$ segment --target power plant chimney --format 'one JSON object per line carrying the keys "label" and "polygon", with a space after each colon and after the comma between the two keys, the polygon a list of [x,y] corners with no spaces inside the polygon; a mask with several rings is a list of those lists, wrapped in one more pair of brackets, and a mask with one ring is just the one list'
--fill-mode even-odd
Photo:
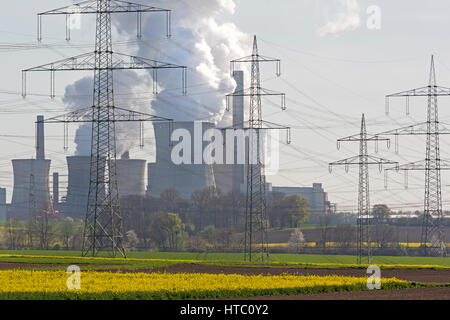
{"label": "power plant chimney", "polygon": [[42,115],[38,115],[37,117],[36,132],[36,159],[40,160],[44,160],[45,158],[44,128],[44,118]]}
{"label": "power plant chimney", "polygon": [[58,172],[54,172],[53,175],[53,204],[55,208],[59,203],[59,174]]}
{"label": "power plant chimney", "polygon": [[[244,128],[244,95],[241,96],[233,96],[232,104],[233,112],[233,128]],[[233,192],[240,192],[244,186],[245,180],[245,165],[241,164],[237,164],[233,166]],[[234,71],[233,76],[235,80],[237,85],[234,93],[243,93],[244,89],[244,71]],[[234,158],[237,162],[237,147],[235,144],[234,151]]]}
{"label": "power plant chimney", "polygon": [[[233,96],[233,128],[242,128],[244,121],[244,95],[240,96]],[[236,88],[234,93],[243,93],[244,89],[244,75],[243,71],[233,71],[233,77],[236,83]]]}

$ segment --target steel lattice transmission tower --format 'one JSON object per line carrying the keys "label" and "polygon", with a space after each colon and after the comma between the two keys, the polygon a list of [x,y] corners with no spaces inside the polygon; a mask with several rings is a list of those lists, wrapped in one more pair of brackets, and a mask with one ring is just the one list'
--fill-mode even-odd
{"label": "steel lattice transmission tower", "polygon": [[[167,35],[170,36],[170,10],[116,0],[89,0],[70,6],[49,11],[38,14],[38,40],[41,41],[42,15],[65,15],[68,22],[73,14],[96,14],[96,28],[95,51],[23,71],[23,95],[26,96],[26,74],[30,71],[50,71],[51,97],[55,97],[55,85],[54,76],[56,71],[79,70],[94,70],[94,82],[93,103],[91,107],[47,120],[47,122],[61,122],[66,124],[70,122],[92,122],[90,180],[83,238],[82,255],[95,255],[100,251],[109,251],[114,257],[118,251],[124,257],[122,221],[119,206],[119,199],[116,175],[116,148],[115,125],[117,121],[152,121],[170,121],[170,120],[116,107],[114,101],[113,70],[153,69],[154,92],[156,88],[156,73],[158,69],[182,68],[183,74],[182,81],[183,93],[186,93],[186,67],[138,57],[130,56],[113,52],[111,32],[111,13],[137,13],[138,28],[138,37],[141,37],[141,13],[162,12],[167,14]],[[66,39],[70,39],[70,28],[67,23]]]}
{"label": "steel lattice transmission tower", "polygon": [[427,97],[427,121],[406,127],[380,133],[377,135],[384,136],[393,135],[395,138],[396,151],[398,154],[398,136],[403,135],[426,135],[426,151],[425,160],[409,163],[396,168],[390,168],[385,170],[401,170],[405,172],[405,187],[407,184],[407,171],[425,171],[424,217],[423,217],[421,241],[421,246],[424,250],[425,255],[446,256],[445,235],[442,229],[443,214],[442,209],[441,176],[441,170],[450,170],[450,162],[440,158],[439,135],[450,134],[450,130],[439,123],[438,112],[438,96],[450,96],[450,88],[438,86],[436,84],[436,77],[434,61],[434,56],[432,56],[429,77],[429,82],[428,86],[414,89],[386,96],[386,113],[389,114],[389,99],[393,97],[406,97],[406,112],[409,114],[409,97]]}
{"label": "steel lattice transmission tower", "polygon": [[290,128],[263,120],[261,96],[281,96],[281,108],[285,111],[285,94],[262,88],[260,77],[260,62],[276,62],[276,74],[280,77],[280,60],[259,55],[256,36],[254,36],[253,47],[252,55],[231,61],[231,74],[233,74],[236,63],[251,63],[251,81],[250,88],[227,95],[227,105],[230,98],[236,96],[245,96],[250,98],[248,120],[243,124],[236,124],[237,128],[249,131],[248,145],[246,152],[246,169],[247,173],[246,192],[245,232],[244,247],[244,259],[251,261],[254,251],[259,252],[262,261],[267,260],[269,255],[267,233],[268,225],[268,221],[266,209],[266,186],[264,152],[264,141],[262,132],[266,130],[286,130],[287,134],[287,143],[290,143]]}
{"label": "steel lattice transmission tower", "polygon": [[361,129],[359,134],[339,139],[338,140],[338,150],[340,147],[340,142],[350,142],[355,141],[359,142],[359,155],[354,157],[349,158],[330,163],[329,168],[331,173],[333,165],[344,165],[347,172],[350,165],[359,165],[358,200],[357,231],[357,263],[360,264],[363,262],[363,258],[367,258],[367,264],[371,264],[371,239],[370,216],[371,212],[369,186],[369,165],[378,165],[381,173],[382,165],[391,164],[397,164],[399,163],[369,155],[368,151],[367,142],[373,140],[376,144],[376,151],[378,151],[378,141],[387,141],[389,148],[389,139],[367,134],[364,113],[361,122]]}

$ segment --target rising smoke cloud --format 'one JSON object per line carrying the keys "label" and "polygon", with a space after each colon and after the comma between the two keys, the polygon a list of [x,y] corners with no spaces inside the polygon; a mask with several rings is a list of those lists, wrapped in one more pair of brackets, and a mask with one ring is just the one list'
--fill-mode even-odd
{"label": "rising smoke cloud", "polygon": [[[230,124],[231,114],[225,111],[225,95],[233,91],[236,85],[229,72],[229,61],[247,55],[251,52],[251,36],[242,32],[231,22],[220,23],[217,18],[219,14],[232,15],[235,9],[235,1],[229,0],[140,0],[140,3],[172,10],[172,38],[165,39],[165,16],[161,14],[144,14],[143,19],[143,39],[127,49],[114,51],[176,64],[188,66],[188,96],[181,96],[181,71],[163,70],[158,73],[159,94],[155,97],[149,96],[148,100],[139,99],[143,92],[152,93],[152,73],[116,72],[114,76],[116,92],[136,93],[134,97],[130,94],[128,99],[121,98],[117,106],[170,118],[179,121],[206,120],[221,125]],[[92,77],[86,77],[67,87],[64,101],[70,110],[92,105]],[[136,15],[115,15],[113,21],[116,30],[120,36],[131,40],[136,38]],[[133,136],[134,127],[129,123],[121,125],[116,134],[117,142],[117,152],[120,154],[131,149],[138,140]],[[90,155],[90,124],[80,126],[76,133],[77,155]]]}
{"label": "rising smoke cloud", "polygon": [[322,37],[329,34],[334,35],[338,35],[344,32],[352,31],[359,27],[361,22],[360,13],[360,7],[357,0],[338,0],[336,4],[337,4],[337,8],[335,10],[334,17],[328,22],[317,30]]}

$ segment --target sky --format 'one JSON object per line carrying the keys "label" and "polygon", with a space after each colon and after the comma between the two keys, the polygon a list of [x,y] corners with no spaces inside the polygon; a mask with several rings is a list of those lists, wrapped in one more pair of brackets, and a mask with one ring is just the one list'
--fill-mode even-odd
{"label": "sky", "polygon": [[[115,75],[118,97],[116,102],[163,115],[179,114],[185,120],[207,119],[225,123],[229,116],[224,109],[224,96],[233,88],[228,73],[228,61],[250,53],[252,36],[257,35],[260,54],[280,58],[282,62],[282,76],[274,77],[274,66],[262,65],[263,87],[286,93],[287,110],[281,112],[274,99],[263,99],[263,115],[266,120],[292,127],[292,144],[280,146],[280,169],[277,175],[269,176],[268,180],[277,186],[311,186],[314,182],[322,183],[330,201],[338,204],[338,210],[357,210],[358,168],[353,166],[347,174],[343,168],[336,167],[329,173],[328,163],[359,154],[358,143],[342,144],[339,151],[336,147],[336,139],[359,133],[361,114],[365,113],[368,132],[375,133],[426,121],[426,99],[415,98],[410,101],[410,115],[406,115],[403,99],[393,100],[389,116],[385,116],[385,95],[427,85],[431,54],[435,55],[438,86],[450,86],[450,45],[446,38],[450,25],[450,3],[445,0],[424,1],[416,0],[281,0],[199,0],[159,1],[141,0],[141,3],[165,6],[172,10],[173,36],[170,40],[164,39],[163,28],[154,27],[162,20],[145,18],[143,41],[138,43],[134,38],[134,18],[114,17],[114,47],[117,52],[139,55],[184,65],[192,69],[187,98],[172,94],[163,96],[174,109],[163,111],[157,101],[152,102],[150,75],[146,73]],[[45,17],[43,28],[43,42],[39,45],[36,40],[36,13],[72,4],[71,0],[17,0],[2,5],[0,24],[0,55],[2,67],[0,78],[0,185],[7,188],[7,200],[11,199],[13,182],[11,159],[34,157],[34,123],[36,116],[42,114],[47,118],[62,114],[89,101],[89,74],[80,72],[56,74],[56,99],[49,99],[49,74],[29,74],[26,100],[21,97],[21,70],[91,51],[93,47],[95,22],[92,16],[81,18],[81,30],[72,30],[70,43],[65,42],[64,18],[60,17]],[[384,189],[384,175],[374,166],[370,171],[371,204],[385,203],[398,211],[423,208],[424,172],[410,173],[408,189],[404,188],[403,174],[392,172],[388,177],[388,188]],[[63,151],[63,125],[46,125],[46,154],[52,161],[51,172],[60,172],[63,187],[67,181],[66,156],[75,154],[78,148],[74,142],[77,127],[70,127],[69,150]],[[377,156],[404,163],[423,160],[425,156],[425,139],[417,136],[400,138],[399,154],[381,144]],[[133,135],[126,138],[119,134],[120,143],[128,147],[133,158],[154,159],[152,128],[146,125],[146,144],[143,150],[139,149]],[[450,209],[450,174],[442,170],[443,209]],[[443,125],[450,122],[449,98],[439,98],[439,117]],[[443,134],[441,138],[441,159],[449,159],[449,138]],[[379,30],[372,25],[374,8],[379,11]],[[162,88],[171,86],[172,77],[161,78]],[[177,108],[183,105],[183,98],[190,112],[178,113]],[[73,92],[87,98],[75,101],[69,98]],[[203,89],[196,88],[197,83],[205,83]],[[374,152],[374,146],[369,144],[369,151]]]}

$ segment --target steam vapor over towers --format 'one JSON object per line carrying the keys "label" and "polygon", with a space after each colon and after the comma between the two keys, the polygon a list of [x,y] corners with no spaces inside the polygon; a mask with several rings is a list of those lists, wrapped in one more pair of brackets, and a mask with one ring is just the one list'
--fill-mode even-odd
{"label": "steam vapor over towers", "polygon": [[[119,208],[119,197],[116,173],[116,153],[115,122],[122,121],[172,121],[168,119],[116,107],[114,103],[113,78],[113,70],[152,69],[153,75],[154,90],[156,94],[157,69],[168,69],[181,68],[183,72],[182,81],[182,91],[186,93],[186,67],[113,52],[111,33],[111,13],[137,13],[138,30],[137,35],[141,37],[141,23],[142,13],[151,12],[163,12],[167,14],[167,34],[170,35],[170,10],[115,0],[90,0],[69,6],[45,12],[38,14],[38,40],[41,41],[41,24],[43,15],[65,15],[67,19],[73,14],[96,14],[96,32],[95,49],[94,53],[89,53],[22,71],[23,78],[22,87],[24,97],[26,93],[26,74],[30,71],[50,71],[51,87],[51,98],[55,97],[54,76],[56,71],[79,70],[94,70],[94,80],[93,106],[50,119],[47,122],[62,123],[79,122],[92,122],[91,156],[90,161],[90,179],[88,197],[88,203],[86,212],[82,254],[95,256],[100,250],[109,251],[114,257],[118,251],[124,257],[122,220]],[[70,26],[66,23],[66,39],[70,38]]]}
{"label": "steam vapor over towers", "polygon": [[414,171],[425,171],[424,213],[422,227],[421,246],[424,250],[424,255],[437,256],[445,256],[447,251],[445,243],[445,235],[442,229],[443,214],[442,209],[441,176],[441,170],[450,170],[450,161],[441,159],[440,156],[439,135],[450,134],[450,130],[442,126],[439,122],[437,96],[450,96],[450,88],[438,86],[436,84],[436,77],[434,61],[434,56],[432,56],[429,77],[429,82],[428,86],[414,89],[386,96],[386,113],[389,114],[389,99],[393,97],[406,97],[406,111],[409,115],[409,97],[427,97],[427,121],[406,127],[380,133],[377,135],[391,135],[395,136],[396,142],[396,152],[398,152],[398,135],[426,135],[426,149],[425,160],[410,163],[402,165],[397,168],[391,168],[385,170],[400,170],[405,172],[405,183],[407,180],[407,172],[411,170]]}
{"label": "steam vapor over towers", "polygon": [[[244,129],[250,131],[249,136],[246,160],[247,180],[246,184],[247,192],[246,200],[244,254],[244,259],[251,261],[254,247],[260,252],[262,262],[267,260],[269,254],[267,237],[268,221],[266,210],[266,181],[264,171],[264,149],[261,131],[269,129],[287,129],[288,143],[290,143],[290,131],[288,127],[280,126],[263,120],[261,98],[263,96],[281,96],[282,109],[285,110],[285,94],[261,88],[260,73],[260,62],[276,62],[276,75],[280,76],[280,60],[266,57],[259,55],[256,36],[254,36],[253,47],[253,53],[249,56],[231,61],[231,75],[234,75],[234,67],[236,63],[251,63],[251,85],[249,89],[227,95],[227,106],[230,98],[243,97],[248,96],[250,100],[248,121],[242,124],[232,123],[236,129]],[[259,239],[254,239],[257,234]],[[249,158],[252,157],[251,163]]]}
{"label": "steam vapor over towers", "polygon": [[369,165],[378,165],[381,169],[383,164],[398,164],[396,162],[368,155],[367,141],[375,141],[378,145],[378,141],[388,141],[388,147],[389,145],[389,139],[376,136],[368,135],[366,129],[365,117],[362,113],[361,126],[360,134],[338,139],[338,150],[341,142],[348,142],[355,141],[359,142],[359,155],[354,157],[349,158],[330,163],[329,166],[331,172],[333,165],[344,165],[347,172],[349,165],[359,165],[358,202],[358,211],[357,222],[358,226],[357,235],[357,263],[362,264],[363,257],[367,258],[367,263],[372,264],[371,258],[370,219],[370,204],[369,181]]}

